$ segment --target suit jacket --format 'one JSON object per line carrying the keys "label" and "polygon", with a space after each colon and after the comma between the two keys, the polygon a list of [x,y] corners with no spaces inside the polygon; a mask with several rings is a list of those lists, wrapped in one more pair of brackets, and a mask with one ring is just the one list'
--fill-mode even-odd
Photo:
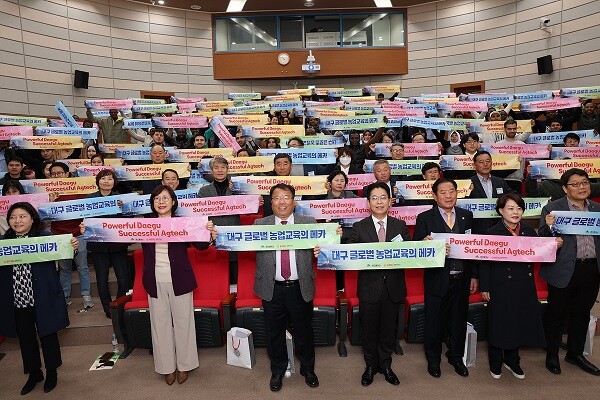
{"label": "suit jacket", "polygon": [[[555,263],[543,263],[540,272],[540,276],[550,284],[555,287],[562,288],[566,287],[570,281],[574,271],[577,253],[576,236],[574,235],[561,234],[560,236],[563,240],[563,245],[558,249]],[[569,211],[567,195],[546,205],[542,210],[540,221],[540,228],[538,232],[539,236],[554,236],[545,222],[546,215],[553,211]],[[594,236],[594,241],[596,252],[596,257],[599,270],[600,270],[600,236]],[[600,204],[593,201],[589,201],[589,212],[600,212]]]}
{"label": "suit jacket", "polygon": [[[358,275],[357,293],[359,300],[369,303],[375,303],[379,301],[384,290],[388,290],[389,295],[392,301],[396,303],[404,300],[406,296],[405,274],[403,269],[387,270],[378,270],[359,270]],[[348,243],[366,243],[379,242],[376,230],[371,215],[355,223],[348,239]],[[390,242],[395,237],[400,234],[405,242],[410,240],[410,235],[405,222],[396,218],[388,216],[387,220],[386,235],[386,242]]]}
{"label": "suit jacket", "polygon": [[[209,218],[215,225],[226,226],[235,226],[240,225],[240,215],[228,215],[226,216],[213,216]],[[211,197],[215,197],[219,196],[219,195],[215,186],[213,182],[209,185],[206,185],[200,188],[198,194],[198,198]],[[232,191],[228,187],[224,196],[229,196],[233,195]]]}
{"label": "suit jacket", "polygon": [[[276,251],[256,251],[256,266],[254,287],[254,291],[258,297],[266,301],[271,301],[273,297],[274,285],[276,270]],[[313,259],[313,249],[303,249],[295,251],[297,272],[301,291],[303,299],[308,302],[313,300],[315,289],[314,283],[315,277],[315,273],[312,267]],[[315,218],[294,214],[294,224],[311,224],[316,223]],[[254,222],[254,225],[275,225],[275,215],[270,216],[259,219]]]}
{"label": "suit jacket", "polygon": [[[440,213],[438,206],[434,205],[432,209],[420,213],[417,217],[413,240],[422,240],[432,233],[446,233],[446,224]],[[445,295],[448,289],[450,272],[450,263],[447,258],[444,268],[426,268],[424,271],[424,283],[425,291],[437,296],[441,297]],[[473,225],[473,216],[472,212],[455,206],[456,219],[454,224],[458,224],[459,233],[463,234],[467,231],[471,230]],[[475,263],[469,260],[463,260],[464,273],[466,278],[465,281],[470,286],[470,277],[478,278],[478,271]]]}
{"label": "suit jacket", "polygon": [[[168,245],[168,254],[170,263],[172,283],[174,294],[177,296],[192,292],[197,286],[197,284],[193,270],[187,254],[187,249],[190,243],[180,242],[170,242]],[[156,257],[155,243],[142,243],[144,258],[142,281],[144,288],[151,297],[157,298],[157,288],[155,271]],[[200,250],[208,248],[208,242],[201,242],[197,243],[191,243]]]}
{"label": "suit jacket", "polygon": [[[492,197],[497,198],[504,194],[510,193],[514,193],[514,190],[510,188],[504,179],[490,174],[490,178],[492,183]],[[468,198],[487,198],[485,191],[481,183],[477,174],[476,174],[470,178],[473,184],[473,189],[470,194]]]}
{"label": "suit jacket", "polygon": [[[397,181],[401,180],[401,177],[396,175],[391,175],[390,178],[391,196],[395,198],[394,192],[394,188],[396,184]],[[367,189],[369,185],[363,187],[363,191],[362,193],[365,198],[367,197]],[[402,205],[396,201],[392,203],[392,207],[398,206]]]}
{"label": "suit jacket", "polygon": [[[31,263],[32,285],[35,308],[35,317],[36,325],[39,336],[43,337],[61,330],[69,325],[69,320],[63,292],[56,270],[55,261]],[[13,286],[13,265],[0,266],[0,335],[11,337],[17,337],[15,318],[14,293]],[[38,236],[45,236],[48,234],[41,234]]]}

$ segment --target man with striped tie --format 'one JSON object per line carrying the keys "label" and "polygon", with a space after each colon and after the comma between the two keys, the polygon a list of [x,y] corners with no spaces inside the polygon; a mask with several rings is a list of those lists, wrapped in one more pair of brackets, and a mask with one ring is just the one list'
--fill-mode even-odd
{"label": "man with striped tie", "polygon": [[[400,306],[406,296],[406,287],[403,269],[387,270],[361,270],[358,274],[358,281],[357,292],[359,300],[359,311],[362,345],[366,368],[361,378],[361,384],[368,387],[373,381],[375,374],[379,372],[384,375],[386,381],[394,385],[399,385],[399,379],[391,369],[392,355],[396,342],[396,332]],[[390,207],[394,200],[390,192],[390,186],[384,182],[376,182],[366,187],[366,195],[370,209],[371,216],[355,223],[347,243],[359,243],[386,242],[410,240],[408,229],[405,222],[387,215]]]}

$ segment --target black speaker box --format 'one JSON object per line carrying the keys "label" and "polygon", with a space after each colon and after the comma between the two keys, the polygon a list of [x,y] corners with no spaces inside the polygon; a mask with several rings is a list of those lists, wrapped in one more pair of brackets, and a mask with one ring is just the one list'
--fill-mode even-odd
{"label": "black speaker box", "polygon": [[82,88],[87,89],[88,87],[89,76],[89,72],[77,70],[75,70],[74,75],[74,87],[77,88]]}
{"label": "black speaker box", "polygon": [[542,57],[537,58],[538,75],[547,74],[551,74],[553,71],[552,61],[552,57],[551,55],[547,55]]}

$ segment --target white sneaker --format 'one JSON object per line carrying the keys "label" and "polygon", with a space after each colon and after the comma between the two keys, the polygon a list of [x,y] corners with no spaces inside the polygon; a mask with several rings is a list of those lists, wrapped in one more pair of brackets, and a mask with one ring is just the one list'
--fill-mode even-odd
{"label": "white sneaker", "polygon": [[495,371],[491,368],[490,367],[490,372],[491,376],[495,379],[500,379],[502,373],[501,368],[499,368],[497,369],[499,370]]}
{"label": "white sneaker", "polygon": [[524,379],[525,377],[525,375],[523,371],[520,367],[519,365],[515,366],[511,368],[511,367],[504,363],[504,367],[510,371],[513,375],[514,376],[519,379]]}
{"label": "white sneaker", "polygon": [[95,305],[94,304],[90,295],[83,295],[82,297],[83,305],[84,309],[91,308]]}

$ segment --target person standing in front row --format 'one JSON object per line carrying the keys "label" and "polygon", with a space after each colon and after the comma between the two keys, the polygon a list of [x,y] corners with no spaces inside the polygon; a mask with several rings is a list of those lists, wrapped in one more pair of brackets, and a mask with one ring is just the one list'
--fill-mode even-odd
{"label": "person standing in front row", "polygon": [[[289,317],[294,327],[295,356],[301,361],[300,372],[309,387],[319,387],[319,380],[314,371],[315,362],[314,335],[311,322],[313,311],[314,284],[315,276],[312,266],[313,249],[302,250],[260,251],[256,252],[256,267],[254,291],[262,300],[264,309],[267,338],[267,350],[271,365],[270,391],[281,391],[283,377],[287,368],[288,362],[285,334]],[[314,218],[294,214],[295,200],[295,190],[291,185],[277,184],[270,189],[270,197],[273,215],[254,221],[256,225],[312,224],[317,222]]]}
{"label": "person standing in front row", "polygon": [[[441,361],[442,342],[447,335],[448,361],[459,375],[465,377],[469,375],[468,370],[462,361],[465,343],[469,293],[474,293],[478,287],[477,271],[469,260],[447,258],[443,268],[427,268],[424,272],[425,306],[425,341],[424,345],[429,374],[438,379],[441,375],[440,365]],[[473,215],[470,211],[457,207],[457,185],[455,181],[443,177],[434,182],[432,188],[435,204],[431,210],[420,213],[417,217],[413,240],[431,240],[431,233],[470,234],[473,224]]]}
{"label": "person standing in front row", "polygon": [[[393,270],[359,270],[357,291],[359,302],[360,321],[362,336],[362,345],[366,368],[361,378],[361,384],[366,387],[373,382],[374,376],[378,372],[384,375],[386,381],[393,385],[399,385],[399,379],[391,368],[392,355],[396,342],[396,332],[400,306],[406,296],[405,274],[403,269]],[[348,243],[361,243],[403,241],[410,240],[409,232],[405,222],[387,215],[393,201],[389,186],[383,182],[375,182],[367,187],[366,197],[370,208],[371,216],[355,223],[348,239]]]}
{"label": "person standing in front row", "polygon": [[581,169],[573,168],[563,173],[560,180],[566,196],[550,203],[541,210],[539,236],[557,236],[563,239],[563,246],[558,250],[555,263],[543,263],[539,274],[548,284],[548,305],[544,315],[544,325],[547,344],[546,369],[555,374],[561,374],[558,354],[565,320],[569,314],[566,362],[576,365],[584,371],[600,377],[600,370],[583,356],[583,351],[590,318],[590,312],[597,297],[600,284],[600,236],[561,234],[557,234],[553,227],[555,220],[554,211],[600,212],[600,204],[589,200],[591,192],[588,173]]}

